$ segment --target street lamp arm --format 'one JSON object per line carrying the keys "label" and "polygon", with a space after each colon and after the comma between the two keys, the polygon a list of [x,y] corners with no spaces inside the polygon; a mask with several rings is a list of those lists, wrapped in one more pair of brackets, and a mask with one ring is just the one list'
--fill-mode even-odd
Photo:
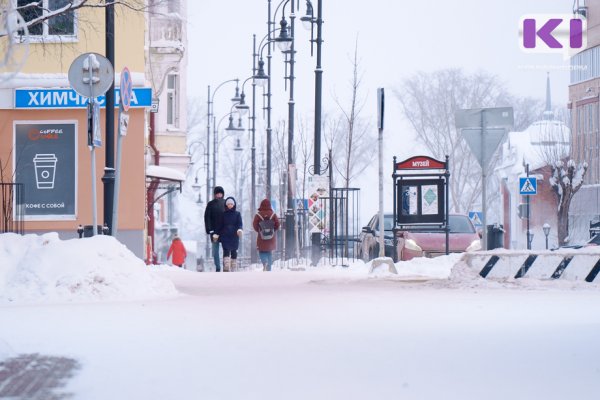
{"label": "street lamp arm", "polygon": [[237,78],[233,78],[235,79],[230,79],[223,82],[218,85],[214,90],[211,97],[210,101],[211,103],[214,102],[214,98],[217,92],[224,84],[235,81],[237,87],[237,83],[239,83],[239,79]]}
{"label": "street lamp arm", "polygon": [[188,155],[192,155],[194,152],[194,150],[192,149],[194,145],[201,145],[201,146],[205,153],[206,153],[206,147],[203,141],[197,140],[190,143],[190,145],[188,147]]}
{"label": "street lamp arm", "polygon": [[290,0],[282,0],[276,8],[273,14],[273,20],[275,20],[275,16],[276,17],[279,10],[282,6],[283,5],[282,13],[283,15],[285,7],[287,6]]}

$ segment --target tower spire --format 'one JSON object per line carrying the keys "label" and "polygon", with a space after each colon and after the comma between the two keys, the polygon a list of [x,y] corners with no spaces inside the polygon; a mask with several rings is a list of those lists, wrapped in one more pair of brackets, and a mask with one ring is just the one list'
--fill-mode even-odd
{"label": "tower spire", "polygon": [[545,110],[543,114],[543,118],[547,120],[552,120],[554,117],[551,104],[551,96],[550,81],[549,72],[547,72],[547,76],[546,95],[546,105]]}

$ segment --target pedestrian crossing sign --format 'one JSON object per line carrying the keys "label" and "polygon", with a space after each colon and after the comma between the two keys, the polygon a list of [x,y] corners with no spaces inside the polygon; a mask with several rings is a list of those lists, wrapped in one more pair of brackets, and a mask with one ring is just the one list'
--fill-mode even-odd
{"label": "pedestrian crossing sign", "polygon": [[475,227],[478,228],[483,226],[483,221],[482,223],[483,217],[483,212],[469,211],[468,215],[472,222]]}
{"label": "pedestrian crossing sign", "polygon": [[519,180],[520,195],[536,195],[537,193],[537,181],[535,177],[520,177]]}

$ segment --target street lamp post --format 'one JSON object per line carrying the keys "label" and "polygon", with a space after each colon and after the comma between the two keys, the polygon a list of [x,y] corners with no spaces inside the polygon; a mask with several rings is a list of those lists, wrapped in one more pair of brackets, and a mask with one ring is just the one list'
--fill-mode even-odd
{"label": "street lamp post", "polygon": [[[205,185],[207,189],[206,198],[207,203],[210,200],[208,188],[210,186],[209,163],[209,159],[208,146],[200,141],[193,141],[188,147],[188,153],[190,156],[193,163],[193,155],[195,150],[193,145],[200,145],[204,151],[205,161],[204,165],[207,172],[206,181]],[[201,170],[199,167],[196,172],[194,185],[193,183],[192,188],[199,192],[199,200],[201,199],[201,192],[200,194],[201,187],[198,183],[198,174]],[[205,245],[205,260],[209,259],[210,251],[209,241],[207,238]],[[200,205],[202,201],[197,201]]]}
{"label": "street lamp post", "polygon": [[550,231],[551,228],[549,224],[547,222],[543,224],[543,232],[545,236],[545,245],[547,251],[548,249],[548,238]]}
{"label": "street lamp post", "polygon": [[[256,35],[253,35],[253,48],[252,75],[242,83],[241,102],[235,107],[242,112],[247,111],[248,107],[245,103],[244,85],[252,78],[252,112],[249,118],[251,121],[250,127],[251,133],[251,188],[250,215],[253,215],[256,209],[256,146],[255,137],[256,105],[256,88],[257,84],[261,85],[265,82],[264,71],[261,63],[262,76],[258,76],[257,67],[257,58],[258,56],[256,44]],[[251,246],[251,263],[257,263],[257,250],[255,246]],[[251,243],[255,243],[255,232],[251,229]]]}
{"label": "street lamp post", "polygon": [[[210,134],[211,116],[214,120],[214,98],[219,89],[220,88],[227,83],[232,82],[236,82],[236,92],[235,97],[231,99],[233,102],[237,102],[241,99],[238,98],[238,85],[239,79],[235,78],[224,81],[219,84],[211,95],[211,88],[208,84],[207,103],[207,154],[210,154]],[[206,189],[207,197],[207,201],[210,197],[210,193],[212,188],[210,184],[210,168],[207,168],[207,182],[209,182]],[[213,168],[215,165],[215,160],[213,160]],[[215,183],[213,180],[213,186]],[[213,175],[214,178],[214,172]]]}
{"label": "street lamp post", "polygon": [[[316,50],[315,87],[314,133],[314,175],[321,175],[320,160],[321,145],[322,85],[322,79],[323,71],[321,65],[322,25],[322,0],[317,0],[317,15],[316,20],[313,16],[313,8],[310,0],[306,0],[306,15],[300,18],[305,27],[311,29],[311,55],[312,53],[312,43],[316,43]],[[311,234],[312,254],[312,264],[315,265],[318,261],[320,249],[321,235],[320,231]],[[316,41],[313,37],[313,28],[315,24],[317,28]]]}

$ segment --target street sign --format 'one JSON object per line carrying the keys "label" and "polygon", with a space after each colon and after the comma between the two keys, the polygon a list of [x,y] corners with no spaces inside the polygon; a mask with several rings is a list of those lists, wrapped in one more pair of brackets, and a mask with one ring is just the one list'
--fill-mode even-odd
{"label": "street sign", "polygon": [[112,65],[108,59],[101,55],[96,53],[84,53],[76,58],[72,63],[69,69],[68,76],[69,82],[74,90],[83,97],[94,98],[104,94],[111,86],[114,81],[114,70]]}
{"label": "street sign", "polygon": [[378,119],[377,121],[379,131],[384,129],[384,88],[378,88],[377,91],[377,114]]}
{"label": "street sign", "polygon": [[456,128],[460,130],[475,157],[482,168],[488,165],[497,147],[503,140],[507,132],[513,128],[514,118],[512,107],[472,109],[457,110],[455,114],[455,120]]}
{"label": "street sign", "polygon": [[483,214],[482,212],[470,211],[468,214],[469,219],[472,221],[473,225],[477,228],[482,227],[483,225],[482,218],[483,220]]}
{"label": "street sign", "polygon": [[489,164],[497,148],[504,139],[507,131],[503,128],[487,128],[484,135],[481,128],[464,128],[462,132],[463,137],[480,165],[480,166],[485,167]]}
{"label": "street sign", "polygon": [[519,178],[519,181],[520,195],[536,195],[537,193],[537,181],[535,177],[529,176],[531,177],[523,177]]}
{"label": "street sign", "polygon": [[120,104],[123,110],[127,112],[129,109],[131,102],[133,88],[133,84],[131,74],[128,68],[126,66],[122,71],[120,77]]}
{"label": "street sign", "polygon": [[[484,227],[487,223],[486,220],[487,196],[486,183],[488,166],[497,148],[504,139],[508,131],[512,130],[514,122],[514,115],[512,107],[502,107],[500,108],[489,108],[457,110],[455,113],[455,123],[456,127],[461,133],[481,167],[482,178],[481,182],[482,188],[482,223]],[[484,249],[487,249],[487,237],[486,228],[483,231],[483,238]]]}
{"label": "street sign", "polygon": [[512,130],[514,123],[513,107],[501,107],[499,108],[467,109],[457,110],[455,114],[455,124],[458,129],[467,128],[480,128],[484,122],[486,128],[504,128],[508,130]]}

